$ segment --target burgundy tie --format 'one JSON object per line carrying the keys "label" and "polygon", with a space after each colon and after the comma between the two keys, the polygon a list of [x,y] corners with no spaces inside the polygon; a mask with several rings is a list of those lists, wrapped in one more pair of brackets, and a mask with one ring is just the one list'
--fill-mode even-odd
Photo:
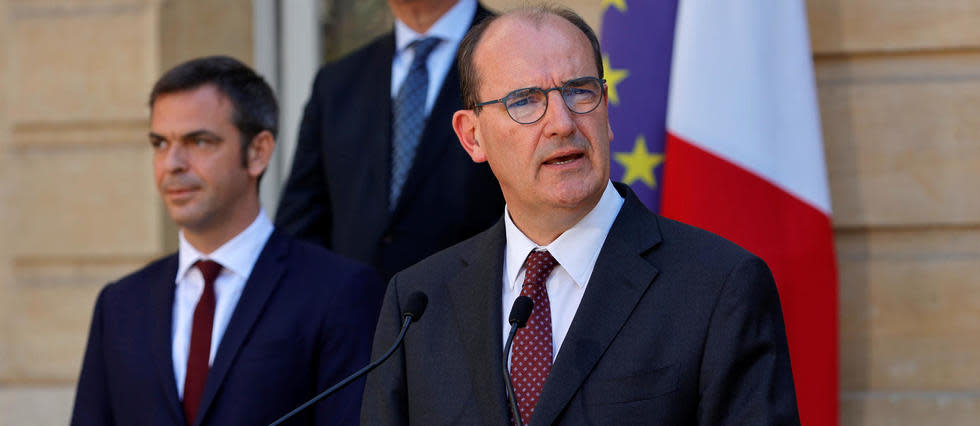
{"label": "burgundy tie", "polygon": [[223,267],[215,261],[203,260],[195,263],[204,278],[204,288],[194,312],[190,345],[184,386],[183,401],[183,407],[186,423],[192,426],[200,404],[208,373],[212,330],[215,306],[214,282]]}
{"label": "burgundy tie", "polygon": [[550,304],[545,282],[553,269],[559,263],[546,251],[532,251],[525,263],[525,278],[521,295],[530,297],[534,303],[534,308],[526,326],[518,331],[514,341],[511,362],[511,374],[514,386],[514,390],[523,423],[528,425],[552,365],[553,342]]}

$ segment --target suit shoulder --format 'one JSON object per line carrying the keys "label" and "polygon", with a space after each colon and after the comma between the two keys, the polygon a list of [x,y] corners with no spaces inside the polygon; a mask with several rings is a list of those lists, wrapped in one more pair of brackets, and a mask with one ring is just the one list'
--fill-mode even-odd
{"label": "suit shoulder", "polygon": [[734,274],[740,277],[752,277],[749,281],[758,283],[763,282],[771,282],[772,278],[771,272],[764,260],[735,243],[709,231],[677,221],[657,216],[662,238],[662,245],[657,250],[657,267],[666,272],[670,272],[688,277],[686,281],[690,286],[698,283],[716,285],[727,281]]}
{"label": "suit shoulder", "polygon": [[480,252],[486,249],[487,244],[494,240],[493,234],[501,232],[496,225],[486,230],[458,243],[437,252],[396,274],[397,280],[404,283],[427,282],[437,283],[442,282],[447,282],[466,266],[466,259],[468,254]]}
{"label": "suit shoulder", "polygon": [[153,261],[141,268],[105,285],[99,294],[98,299],[99,303],[113,305],[118,301],[125,303],[144,298],[154,285],[158,285],[162,281],[174,284],[178,260],[176,254],[172,254]]}
{"label": "suit shoulder", "polygon": [[177,254],[173,253],[164,257],[154,260],[143,267],[124,276],[115,281],[108,284],[105,288],[120,292],[131,291],[141,291],[148,286],[154,281],[168,277],[172,280],[176,277],[177,260]]}
{"label": "suit shoulder", "polygon": [[335,290],[342,288],[361,290],[376,290],[384,285],[382,278],[373,268],[351,259],[342,256],[315,244],[291,237],[283,236],[289,244],[287,259],[291,272],[305,281],[312,283],[319,283],[330,282],[329,286],[321,286]]}
{"label": "suit shoulder", "polygon": [[283,234],[282,237],[287,241],[289,248],[287,259],[291,267],[309,270],[322,270],[342,274],[372,271],[369,266],[343,256],[314,243]]}
{"label": "suit shoulder", "polygon": [[712,300],[722,294],[726,287],[731,294],[740,294],[746,300],[751,300],[755,303],[762,300],[768,300],[776,291],[776,285],[771,271],[763,259],[734,243],[716,234],[700,228],[658,216],[658,221],[663,241],[648,257],[665,277],[672,277],[669,281],[674,288],[691,295],[690,301],[706,295]]}
{"label": "suit shoulder", "polygon": [[364,264],[340,255],[321,246],[298,238],[290,237],[284,235],[283,238],[287,239],[290,246],[288,258],[290,263],[295,267],[301,267],[305,269],[325,269],[337,272],[370,270],[371,268]]}
{"label": "suit shoulder", "polygon": [[670,250],[686,256],[693,256],[697,258],[744,259],[757,258],[757,256],[733,242],[719,235],[701,228],[678,221],[666,218],[658,215],[657,218],[664,244],[669,246]]}
{"label": "suit shoulder", "polygon": [[460,254],[465,252],[465,241],[453,246],[439,251],[398,273],[403,280],[411,280],[415,277],[431,276],[432,272],[446,271],[450,269],[456,269],[462,265]]}
{"label": "suit shoulder", "polygon": [[609,234],[609,238],[621,238],[630,241],[629,245],[644,250],[644,256],[660,270],[707,275],[726,274],[738,265],[747,262],[757,262],[766,265],[758,257],[735,243],[707,230],[664,217],[649,210],[636,196],[628,186],[615,182],[614,186],[626,200]]}
{"label": "suit shoulder", "polygon": [[499,232],[495,230],[496,226],[493,226],[488,229],[433,254],[405,270],[429,270],[463,263],[464,254],[477,251],[486,244],[492,233]]}

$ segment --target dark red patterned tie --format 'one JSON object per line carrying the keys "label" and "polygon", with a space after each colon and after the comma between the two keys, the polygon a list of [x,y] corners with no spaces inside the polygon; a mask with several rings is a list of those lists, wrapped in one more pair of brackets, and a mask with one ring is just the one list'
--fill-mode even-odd
{"label": "dark red patterned tie", "polygon": [[534,303],[532,313],[525,327],[518,331],[514,341],[511,362],[511,373],[515,394],[523,423],[529,424],[545,382],[552,366],[553,341],[550,304],[545,282],[553,269],[559,263],[546,251],[532,251],[525,263],[525,278],[521,295],[530,297]]}
{"label": "dark red patterned tie", "polygon": [[216,302],[214,288],[214,283],[223,266],[213,261],[205,260],[196,263],[204,278],[204,289],[197,304],[194,312],[189,353],[184,386],[183,401],[183,407],[186,423],[192,426],[199,407],[203,393],[209,368],[212,329]]}

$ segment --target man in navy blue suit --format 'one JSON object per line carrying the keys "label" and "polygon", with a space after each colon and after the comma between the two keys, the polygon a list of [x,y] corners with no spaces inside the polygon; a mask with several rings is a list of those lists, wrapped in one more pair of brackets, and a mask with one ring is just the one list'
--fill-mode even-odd
{"label": "man in navy blue suit", "polygon": [[[169,214],[179,227],[179,251],[104,287],[96,303],[72,416],[72,425],[266,425],[366,364],[384,283],[370,268],[344,259],[321,248],[286,237],[276,230],[260,206],[257,187],[275,146],[278,110],[272,90],[258,75],[237,60],[226,57],[207,57],[186,62],[167,72],[155,85],[150,97],[151,117],[149,140],[153,150],[154,179]],[[296,419],[296,424],[356,424],[364,382],[359,382],[323,401]]]}

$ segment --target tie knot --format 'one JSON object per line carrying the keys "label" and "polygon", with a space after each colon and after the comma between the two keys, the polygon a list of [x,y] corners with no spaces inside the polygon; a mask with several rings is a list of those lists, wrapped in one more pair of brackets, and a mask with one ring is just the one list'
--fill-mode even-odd
{"label": "tie knot", "polygon": [[409,47],[413,49],[415,56],[412,63],[424,63],[427,58],[436,45],[440,42],[440,39],[436,37],[425,37],[427,38],[418,39],[409,44]]}
{"label": "tie knot", "polygon": [[550,274],[554,267],[558,265],[558,261],[547,251],[532,251],[528,256],[525,263],[526,268],[525,273],[526,277],[524,282],[533,283],[543,283]]}
{"label": "tie knot", "polygon": [[200,260],[196,262],[196,267],[200,270],[205,281],[205,284],[213,284],[216,278],[222,269],[222,266],[218,263],[214,261],[208,260]]}

